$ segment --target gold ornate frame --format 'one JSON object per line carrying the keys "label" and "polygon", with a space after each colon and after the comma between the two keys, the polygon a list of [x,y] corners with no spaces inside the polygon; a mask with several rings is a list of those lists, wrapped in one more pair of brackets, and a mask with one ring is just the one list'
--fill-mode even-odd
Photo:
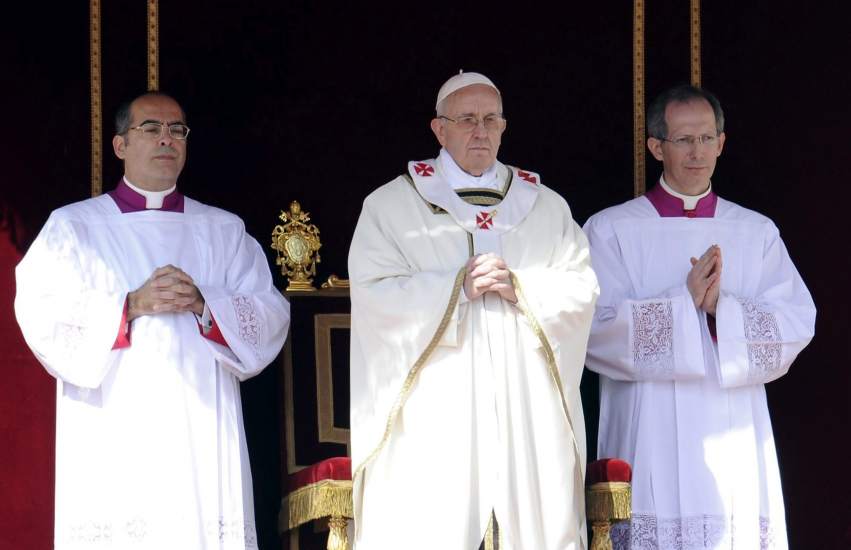
{"label": "gold ornate frame", "polygon": [[644,0],[634,0],[633,9],[633,133],[634,145],[633,149],[634,157],[634,196],[642,195],[645,190],[645,123],[645,71],[644,12]]}
{"label": "gold ornate frame", "polygon": [[701,87],[701,39],[700,0],[691,0],[690,13],[690,38],[691,58],[691,85]]}
{"label": "gold ornate frame", "polygon": [[158,46],[159,37],[158,30],[158,0],[148,0],[147,33],[147,43],[148,47],[147,56],[147,90],[159,90],[159,80],[158,61],[159,63]]}
{"label": "gold ornate frame", "polygon": [[[646,156],[645,147],[645,66],[645,0],[634,0],[633,7],[633,97],[634,181],[634,196],[639,196],[645,192],[646,172],[645,160]],[[701,72],[701,33],[700,0],[690,0],[690,83],[695,86],[701,86],[702,77]]]}
{"label": "gold ornate frame", "polygon": [[102,118],[101,61],[101,8],[100,0],[90,0],[90,92],[91,136],[91,196],[95,197],[102,193]]}
{"label": "gold ornate frame", "polygon": [[[333,421],[332,355],[330,345],[330,330],[336,329],[350,328],[350,313],[324,313],[314,315],[314,339],[317,409],[317,425],[318,441],[324,443],[335,443],[347,445],[347,453],[350,454],[350,430],[334,426]],[[283,418],[285,439],[283,443],[286,453],[286,475],[291,474],[306,467],[295,462],[295,410],[294,399],[292,349],[289,337],[283,349]],[[339,297],[348,295],[348,288],[317,290],[312,296],[332,296]]]}
{"label": "gold ornate frame", "polygon": [[[317,402],[317,425],[318,441],[345,444],[347,449],[347,455],[351,455],[350,442],[350,430],[334,426],[332,358],[330,333],[332,329],[349,329],[351,324],[349,313],[328,313],[314,315],[314,341]],[[300,470],[306,466],[295,463],[295,423],[292,350],[289,337],[283,350],[284,432],[285,439],[282,443],[286,451],[286,471],[282,474],[286,476]],[[295,528],[281,536],[288,537],[290,550],[300,550],[299,529]],[[314,296],[336,296],[347,295],[348,289],[322,289],[315,292]],[[324,530],[320,523],[313,527],[318,530]]]}
{"label": "gold ornate frame", "polygon": [[317,418],[318,438],[319,442],[329,442],[347,445],[347,454],[350,454],[350,430],[334,426],[333,379],[332,372],[331,329],[350,329],[351,323],[350,314],[339,313],[337,314],[318,314],[314,316],[314,334],[317,402]]}
{"label": "gold ornate frame", "polygon": [[[91,144],[91,196],[95,197],[103,193],[102,174],[102,168],[104,147],[103,140],[102,93],[101,16],[101,0],[90,0],[90,110]],[[158,27],[158,0],[148,0],[147,5],[148,11],[147,20],[147,90],[155,90],[159,88],[158,61],[158,44],[159,40]]]}

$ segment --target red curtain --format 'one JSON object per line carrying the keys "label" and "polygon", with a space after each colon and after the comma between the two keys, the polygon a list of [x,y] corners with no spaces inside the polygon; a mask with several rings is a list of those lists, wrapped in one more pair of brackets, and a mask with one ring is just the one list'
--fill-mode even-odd
{"label": "red curtain", "polygon": [[55,380],[47,374],[28,349],[15,320],[13,306],[15,291],[14,269],[22,255],[15,245],[15,218],[7,213],[0,218],[0,373],[0,467],[3,471],[0,481],[0,500],[3,504],[4,513],[0,514],[0,550],[22,549],[43,550],[52,548],[53,534],[55,395]]}

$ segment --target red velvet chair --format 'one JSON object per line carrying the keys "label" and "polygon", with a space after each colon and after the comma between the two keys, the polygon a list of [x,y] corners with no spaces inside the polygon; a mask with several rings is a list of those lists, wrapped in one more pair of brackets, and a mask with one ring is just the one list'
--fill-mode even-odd
{"label": "red velvet chair", "polygon": [[612,543],[610,535],[613,522],[629,520],[631,516],[631,466],[626,462],[619,459],[606,458],[598,460],[588,465],[586,476],[586,512],[588,521],[592,523],[592,538],[590,550],[612,550]]}
{"label": "red velvet chair", "polygon": [[348,548],[347,527],[348,522],[353,516],[351,458],[339,457],[324,460],[290,475],[288,481],[288,493],[284,499],[279,521],[279,527],[282,532],[295,528],[307,522],[325,517],[329,518],[329,532],[327,550],[344,550]]}

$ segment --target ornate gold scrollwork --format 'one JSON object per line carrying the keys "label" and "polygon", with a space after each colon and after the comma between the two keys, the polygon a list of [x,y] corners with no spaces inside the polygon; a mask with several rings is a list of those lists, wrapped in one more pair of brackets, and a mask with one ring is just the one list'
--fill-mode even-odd
{"label": "ornate gold scrollwork", "polygon": [[288,278],[289,283],[286,290],[291,291],[315,291],[313,284],[313,278],[316,274],[316,263],[320,262],[318,251],[321,246],[319,235],[319,230],[315,225],[307,223],[310,221],[309,213],[301,210],[301,206],[298,201],[292,201],[288,212],[281,211],[279,218],[284,224],[273,227],[271,248],[277,251],[277,257],[276,264],[281,266],[281,274]]}
{"label": "ornate gold scrollwork", "polygon": [[102,110],[101,53],[101,0],[90,0],[90,97],[91,119],[91,196],[96,197],[102,193],[102,152],[103,148],[102,137]]}
{"label": "ornate gold scrollwork", "polygon": [[644,40],[645,30],[645,0],[634,0],[633,7],[633,110],[634,118],[633,122],[634,182],[634,196],[638,197],[645,192],[646,181],[645,158],[646,153],[645,136],[645,46]]}
{"label": "ornate gold scrollwork", "polygon": [[321,288],[324,289],[350,289],[350,281],[347,279],[343,279],[339,277],[335,274],[331,274],[326,282],[322,283]]}

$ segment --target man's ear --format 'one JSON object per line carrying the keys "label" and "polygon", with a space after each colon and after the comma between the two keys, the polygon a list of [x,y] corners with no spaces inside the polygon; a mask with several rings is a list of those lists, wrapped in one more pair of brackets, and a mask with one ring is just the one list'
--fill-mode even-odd
{"label": "man's ear", "polygon": [[647,146],[649,150],[656,160],[660,161],[664,161],[664,156],[662,148],[662,141],[657,138],[653,137],[649,137],[647,140]]}
{"label": "man's ear", "polygon": [[719,135],[718,144],[717,155],[715,156],[720,156],[722,152],[724,145],[726,137],[725,133],[721,132]]}
{"label": "man's ear", "polygon": [[120,159],[124,159],[126,155],[126,151],[125,150],[126,146],[125,137],[116,134],[113,138],[112,143],[115,155]]}
{"label": "man's ear", "polygon": [[435,117],[431,121],[430,126],[433,132],[441,146],[445,146],[445,140],[444,125],[440,119]]}

